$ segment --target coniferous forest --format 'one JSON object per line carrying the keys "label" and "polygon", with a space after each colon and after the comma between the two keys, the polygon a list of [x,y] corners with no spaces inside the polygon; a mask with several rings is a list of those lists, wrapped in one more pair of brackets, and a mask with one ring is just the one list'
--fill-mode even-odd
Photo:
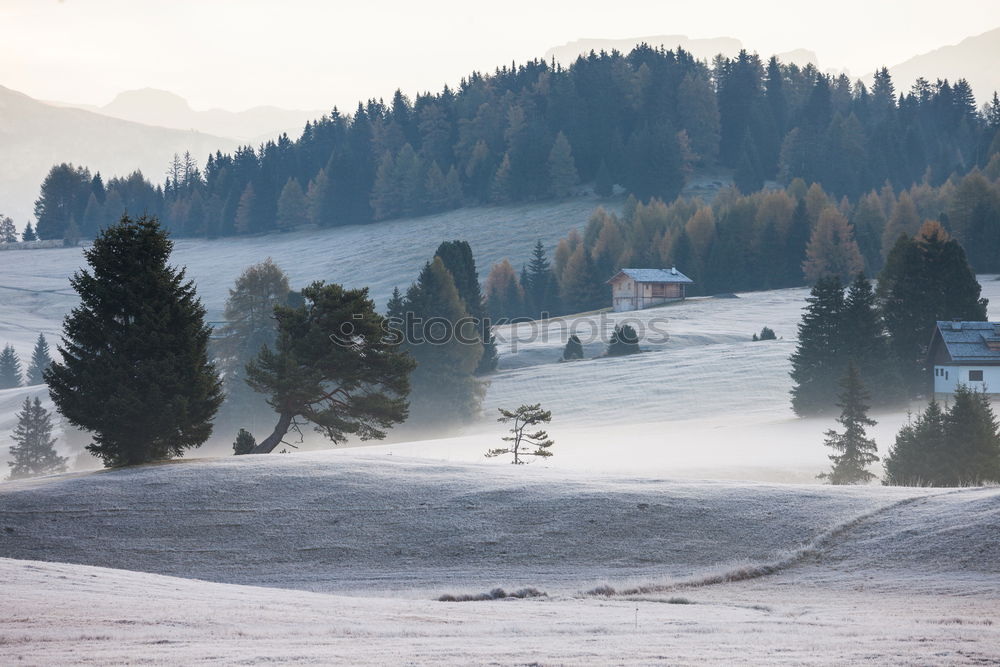
{"label": "coniferous forest", "polygon": [[721,168],[729,170],[739,191],[749,196],[769,181],[818,183],[834,202],[846,198],[855,206],[868,193],[891,189],[895,196],[915,185],[937,187],[978,167],[996,176],[1000,160],[990,161],[999,150],[1000,102],[996,95],[979,110],[967,81],[918,81],[911,90],[896,90],[887,69],[877,71],[870,89],[862,83],[743,52],[735,58],[718,56],[710,63],[696,60],[690,53],[642,45],[629,53],[592,53],[565,68],[538,60],[465,77],[458,87],[408,98],[398,91],[388,103],[372,99],[347,114],[338,110],[306,125],[297,140],[285,135],[258,146],[243,146],[231,154],[215,153],[201,166],[193,155],[175,156],[162,186],[138,173],[106,181],[83,166],[57,165],[46,177],[36,204],[37,232],[41,239],[90,238],[126,211],[156,215],[175,236],[215,237],[289,230],[306,223],[335,226],[432,213],[469,205],[529,201],[571,195],[579,183],[591,183],[599,194],[612,194],[615,184],[641,201],[674,201],[692,172]]}

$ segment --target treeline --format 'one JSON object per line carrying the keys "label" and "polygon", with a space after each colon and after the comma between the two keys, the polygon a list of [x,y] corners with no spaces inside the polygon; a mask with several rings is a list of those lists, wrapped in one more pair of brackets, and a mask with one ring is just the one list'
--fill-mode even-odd
{"label": "treeline", "polygon": [[788,187],[742,195],[732,188],[723,192],[710,204],[679,198],[668,204],[655,198],[646,205],[629,197],[620,215],[598,207],[581,232],[573,230],[559,242],[550,268],[541,246],[523,265],[520,275],[512,263],[503,261],[490,272],[484,288],[494,318],[574,313],[607,306],[611,298],[606,282],[619,268],[675,266],[696,282],[687,289],[691,295],[792,287],[814,282],[826,275],[838,275],[845,283],[862,271],[871,277],[879,273],[900,236],[916,237],[927,220],[940,221],[942,228],[968,250],[968,262],[980,274],[1000,271],[1000,162],[983,171],[976,169],[962,177],[952,177],[938,188],[922,182],[897,195],[889,186],[868,192],[856,200],[837,199],[818,184],[808,185],[796,178]]}
{"label": "treeline", "polygon": [[418,215],[472,204],[526,201],[570,195],[578,182],[594,182],[598,194],[611,194],[616,183],[642,201],[675,199],[692,169],[722,167],[734,170],[736,184],[744,194],[758,191],[766,180],[820,182],[833,196],[855,198],[888,182],[900,190],[925,180],[934,185],[977,166],[984,167],[999,149],[1000,98],[979,110],[967,81],[920,81],[908,92],[898,94],[886,69],[877,72],[871,90],[846,78],[741,52],[736,58],[716,57],[711,64],[698,61],[689,53],[641,46],[628,53],[593,53],[564,68],[537,61],[467,76],[458,87],[409,99],[398,91],[390,102],[370,100],[346,115],[337,110],[305,126],[298,140],[284,135],[263,144],[211,155],[202,170],[190,156],[175,157],[163,185],[154,185],[139,174],[104,182],[85,168],[59,165],[44,180],[35,213],[42,239],[62,238],[74,225],[86,239],[126,210],[157,215],[175,235],[213,237],[291,229],[308,222],[323,226],[364,223],[399,216]]}

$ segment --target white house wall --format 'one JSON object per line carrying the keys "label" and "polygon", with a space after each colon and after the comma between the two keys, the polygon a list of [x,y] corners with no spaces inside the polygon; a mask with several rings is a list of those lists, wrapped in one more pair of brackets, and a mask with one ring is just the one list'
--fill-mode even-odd
{"label": "white house wall", "polygon": [[[959,366],[934,366],[934,395],[952,395],[960,384],[964,384],[970,389],[987,393],[1000,394],[1000,366],[980,365],[971,364]],[[969,371],[979,371],[983,371],[983,381],[969,381]]]}

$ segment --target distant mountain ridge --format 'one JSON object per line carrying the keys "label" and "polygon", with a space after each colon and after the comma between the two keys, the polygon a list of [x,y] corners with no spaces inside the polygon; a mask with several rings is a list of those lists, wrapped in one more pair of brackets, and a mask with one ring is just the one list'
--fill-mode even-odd
{"label": "distant mountain ridge", "polygon": [[0,85],[0,212],[13,217],[20,228],[33,213],[33,205],[43,179],[53,165],[67,161],[100,172],[106,177],[126,175],[138,169],[159,183],[173,154],[190,151],[201,165],[209,154],[218,150],[229,151],[237,146],[236,140],[195,132],[149,126],[75,108],[66,108],[44,103]]}
{"label": "distant mountain ridge", "polygon": [[[547,61],[553,59],[565,66],[571,64],[578,56],[585,55],[592,51],[596,52],[616,50],[628,54],[637,44],[645,43],[655,47],[663,46],[671,50],[679,46],[699,59],[709,61],[720,53],[731,57],[737,55],[741,49],[749,49],[739,39],[728,37],[706,38],[691,38],[679,35],[661,35],[616,39],[584,38],[548,49],[545,55]],[[775,54],[783,62],[793,62],[799,65],[810,63],[819,66],[818,58],[814,52],[804,49],[797,49],[792,51]]]}
{"label": "distant mountain ridge", "polygon": [[996,64],[1000,59],[1000,27],[981,34],[967,38],[956,44],[945,46],[911,58],[889,69],[898,92],[907,92],[917,78],[922,76],[933,84],[937,78],[953,81],[963,77],[970,83],[978,103],[982,104],[991,99],[994,91],[1000,90],[1000,69]]}
{"label": "distant mountain ridge", "polygon": [[230,137],[239,141],[253,144],[269,139],[283,132],[296,137],[300,134],[305,122],[318,118],[329,110],[297,110],[285,109],[274,106],[260,106],[237,112],[223,109],[193,110],[185,98],[172,92],[153,88],[145,88],[121,92],[109,103],[103,106],[54,103],[59,106],[79,108],[115,118],[166,128],[195,131],[218,136]]}

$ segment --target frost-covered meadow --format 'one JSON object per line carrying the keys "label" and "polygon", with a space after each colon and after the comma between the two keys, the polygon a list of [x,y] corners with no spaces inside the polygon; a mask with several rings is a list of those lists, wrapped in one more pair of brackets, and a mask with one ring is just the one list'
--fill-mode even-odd
{"label": "frost-covered meadow", "polygon": [[[828,461],[821,440],[832,420],[795,418],[788,407],[788,362],[806,289],[793,289],[700,299],[638,313],[596,314],[499,329],[501,370],[491,378],[481,421],[450,437],[331,448],[312,436],[293,454],[231,458],[227,432],[181,461],[121,470],[74,473],[0,484],[0,566],[5,614],[0,615],[0,661],[39,664],[148,662],[173,664],[281,662],[373,664],[699,664],[990,664],[1000,660],[1000,489],[835,488],[815,483]],[[476,252],[481,276],[503,256],[522,262],[538,236],[551,245],[573,224],[583,224],[596,202],[579,200],[557,205],[487,209],[381,224],[377,235],[358,227],[208,242],[178,241],[174,262],[188,267],[213,318],[218,317],[230,283],[245,266],[271,255],[297,285],[316,279],[370,286],[380,306],[394,285],[406,286],[442,239],[467,238]],[[11,341],[25,358],[38,331],[55,338],[62,318],[75,301],[66,280],[82,263],[79,249],[0,253],[0,342]],[[552,410],[553,458],[517,468],[482,454],[499,441],[496,408],[535,402]],[[641,356],[601,360],[601,334],[626,318],[646,332]],[[18,403],[44,387],[0,391],[0,438],[9,432]],[[543,596],[458,603],[437,601],[439,595],[480,595],[498,587],[510,592],[532,587]],[[583,361],[558,362],[568,331],[596,332]],[[876,414],[875,435],[884,454],[906,414]],[[980,278],[997,320],[1000,281]],[[778,341],[749,341],[765,324],[778,332]]]}

